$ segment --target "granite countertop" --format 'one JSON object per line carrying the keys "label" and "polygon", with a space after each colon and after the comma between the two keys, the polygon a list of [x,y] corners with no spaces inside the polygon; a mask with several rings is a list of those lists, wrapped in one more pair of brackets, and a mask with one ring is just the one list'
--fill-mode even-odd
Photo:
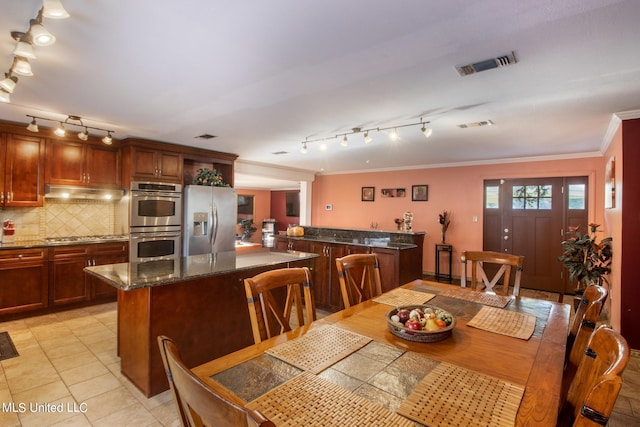
{"label": "granite countertop", "polygon": [[113,237],[97,239],[82,240],[49,241],[46,239],[24,240],[9,243],[5,242],[0,243],[0,251],[6,249],[25,249],[41,247],[48,247],[72,245],[79,245],[96,244],[120,242],[124,242],[128,241],[128,236],[116,236],[118,237]]}
{"label": "granite countertop", "polygon": [[233,251],[183,257],[179,260],[166,260],[138,263],[123,263],[89,267],[84,268],[86,272],[105,281],[112,286],[125,291],[170,284],[188,280],[230,273],[260,267],[281,265],[290,262],[316,258],[320,255],[311,253],[292,251],[275,251],[266,249],[249,252],[237,253]]}
{"label": "granite countertop", "polygon": [[300,236],[300,237],[281,235],[276,237],[297,240],[303,240],[320,242],[333,243],[346,244],[358,246],[363,246],[396,249],[404,249],[415,248],[417,245],[411,243],[391,242],[389,238],[379,238],[357,237],[351,238],[343,237],[321,236]]}
{"label": "granite countertop", "polygon": [[302,240],[363,246],[380,248],[399,249],[397,250],[416,248],[417,246],[416,241],[424,239],[425,232],[389,231],[374,229],[341,228],[329,227],[301,226],[304,230],[304,235],[298,237],[294,236],[278,235],[274,237],[284,239]]}

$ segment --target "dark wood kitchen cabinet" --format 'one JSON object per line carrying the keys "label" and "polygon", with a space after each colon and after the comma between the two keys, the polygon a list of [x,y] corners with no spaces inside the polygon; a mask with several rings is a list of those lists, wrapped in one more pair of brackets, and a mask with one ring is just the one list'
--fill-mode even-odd
{"label": "dark wood kitchen cabinet", "polygon": [[89,300],[89,295],[88,282],[85,276],[84,268],[90,265],[90,245],[70,245],[55,247],[50,249],[50,297],[52,305],[63,305],[81,302]]}
{"label": "dark wood kitchen cabinet", "polygon": [[[93,266],[129,262],[128,252],[129,248],[128,242],[119,242],[117,243],[106,243],[93,245],[91,249],[91,265]],[[87,275],[90,290],[91,300],[99,301],[100,300],[115,300],[117,297],[117,289],[92,276]]]}
{"label": "dark wood kitchen cabinet", "polygon": [[182,183],[183,177],[183,158],[182,153],[176,152],[166,151],[145,147],[134,146],[128,147],[132,180],[143,180]]}
{"label": "dark wood kitchen cabinet", "polygon": [[0,177],[0,206],[27,207],[43,207],[44,185],[45,142],[40,138],[18,134],[2,133],[0,137],[0,162],[2,173]]}
{"label": "dark wood kitchen cabinet", "polygon": [[121,174],[120,169],[120,150],[116,147],[65,140],[48,140],[46,146],[46,154],[47,162],[45,183],[50,184],[55,184],[94,187],[102,187],[115,188],[120,187]]}
{"label": "dark wood kitchen cabinet", "polygon": [[84,268],[88,266],[102,265],[128,262],[128,242],[109,242],[92,244],[68,245],[50,248],[50,288],[51,304],[55,306],[92,301],[116,300],[117,292],[115,288],[85,273]]}
{"label": "dark wood kitchen cabinet", "polygon": [[35,248],[31,249],[0,250],[0,315],[7,315],[44,309],[48,306],[48,253],[46,248]]}

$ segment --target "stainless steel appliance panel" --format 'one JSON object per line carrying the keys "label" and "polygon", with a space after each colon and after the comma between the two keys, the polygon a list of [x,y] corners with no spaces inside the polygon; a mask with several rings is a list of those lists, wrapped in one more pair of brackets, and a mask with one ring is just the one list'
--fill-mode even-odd
{"label": "stainless steel appliance panel", "polygon": [[138,263],[152,261],[167,259],[174,259],[179,260],[181,256],[181,234],[179,229],[174,231],[160,232],[130,233],[130,261]]}
{"label": "stainless steel appliance panel", "polygon": [[235,250],[235,239],[237,216],[237,190],[225,187],[215,187],[187,185],[184,192],[184,236],[183,247],[185,256],[196,255]]}
{"label": "stainless steel appliance panel", "polygon": [[182,200],[181,185],[177,184],[146,183],[138,182],[134,182],[131,187],[130,200],[131,213],[130,214],[130,226],[132,229],[138,227],[154,227],[181,226],[182,222]]}

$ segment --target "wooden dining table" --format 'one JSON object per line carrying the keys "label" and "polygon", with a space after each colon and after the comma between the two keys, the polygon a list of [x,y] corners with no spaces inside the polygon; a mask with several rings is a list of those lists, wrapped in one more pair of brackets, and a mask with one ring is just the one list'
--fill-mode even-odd
{"label": "wooden dining table", "polygon": [[[216,391],[238,405],[259,408],[274,401],[265,398],[293,380],[311,383],[322,380],[325,388],[327,381],[349,389],[347,396],[328,386],[326,406],[337,405],[340,411],[347,412],[356,407],[354,403],[386,406],[395,415],[409,401],[415,401],[417,390],[425,390],[423,382],[435,375],[436,367],[452,369],[508,385],[518,391],[513,418],[506,425],[513,423],[517,426],[555,426],[559,407],[566,343],[570,318],[570,305],[550,301],[524,297],[509,297],[503,307],[489,307],[480,292],[461,288],[457,286],[421,280],[416,280],[399,287],[415,294],[422,293],[428,300],[425,304],[449,311],[457,320],[450,337],[438,342],[414,342],[391,333],[387,324],[386,314],[395,307],[387,303],[370,300],[319,319],[310,324],[192,368],[194,373]],[[484,310],[500,310],[498,314],[512,315],[517,314],[534,321],[531,336],[524,339],[470,326]],[[365,340],[363,346],[327,356],[322,352],[332,351],[330,342],[321,337],[328,332],[352,335],[347,342]],[[279,359],[279,350],[287,346],[300,357],[317,355],[317,369],[306,369],[304,364],[286,363]],[[449,395],[444,405],[457,404],[458,395]],[[441,396],[457,388],[455,383],[434,395]],[[478,399],[490,391],[480,388],[472,391]],[[393,363],[384,361],[385,356],[394,352]],[[375,355],[371,357],[371,346],[376,346]],[[365,399],[354,400],[353,393]],[[285,406],[296,406],[289,400]],[[489,384],[475,380],[474,384]],[[466,412],[458,407],[454,412]]]}

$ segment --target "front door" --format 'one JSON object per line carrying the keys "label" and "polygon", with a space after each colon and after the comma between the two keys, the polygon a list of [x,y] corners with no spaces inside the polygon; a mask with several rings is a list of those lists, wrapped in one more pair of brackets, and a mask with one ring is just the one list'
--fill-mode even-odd
{"label": "front door", "polygon": [[[484,238],[484,250],[491,250],[525,256],[524,268],[520,287],[564,293],[566,279],[563,274],[563,266],[558,260],[562,250],[560,243],[567,238],[566,231],[569,225],[583,224],[587,228],[586,177],[574,178],[531,178],[485,181]],[[576,187],[583,191],[576,192]]]}

